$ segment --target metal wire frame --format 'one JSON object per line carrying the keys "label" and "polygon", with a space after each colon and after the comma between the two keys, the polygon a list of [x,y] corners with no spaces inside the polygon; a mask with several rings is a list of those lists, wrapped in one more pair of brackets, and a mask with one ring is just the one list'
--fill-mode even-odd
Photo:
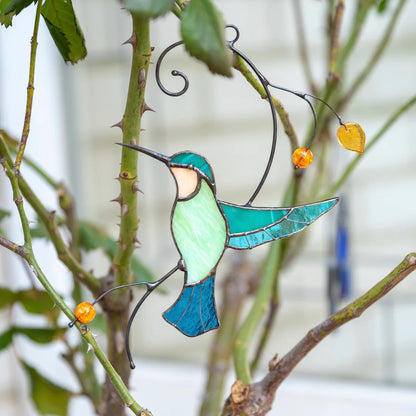
{"label": "metal wire frame", "polygon": [[[314,119],[314,130],[308,145],[310,147],[316,135],[317,127],[317,116],[314,108],[308,97],[312,98],[326,105],[338,119],[340,125],[345,125],[338,113],[327,103],[322,99],[311,94],[293,90],[270,83],[266,77],[262,74],[250,59],[234,46],[240,36],[239,29],[234,25],[227,25],[226,27],[235,30],[235,38],[226,42],[231,51],[243,59],[256,75],[264,89],[268,100],[272,118],[272,143],[267,165],[258,185],[244,207],[251,207],[254,200],[262,188],[266,180],[273,162],[276,150],[277,140],[277,119],[270,88],[281,90],[293,94],[307,102]],[[131,283],[111,288],[100,295],[92,304],[93,306],[102,299],[106,295],[116,290],[129,287],[142,285],[146,287],[146,291],[139,300],[129,318],[126,329],[125,344],[126,352],[132,369],[135,368],[130,349],[130,336],[131,326],[134,319],[144,301],[154,290],[174,273],[179,270],[185,271],[185,267],[182,258],[176,266],[161,278],[155,282],[151,283],[147,282],[139,282]],[[183,41],[178,41],[165,49],[160,55],[156,65],[156,71],[155,75],[158,86],[167,95],[176,97],[184,94],[189,89],[189,81],[187,76],[183,72],[176,70],[171,71],[171,75],[181,77],[184,81],[184,86],[180,91],[174,92],[167,89],[161,81],[160,74],[160,68],[164,58],[170,51],[183,43]],[[76,319],[69,324],[70,328],[75,324]]]}
{"label": "metal wire frame", "polygon": [[[268,161],[264,172],[259,183],[251,196],[245,205],[250,207],[262,188],[266,180],[272,165],[276,150],[277,140],[277,119],[270,88],[276,89],[290,93],[306,101],[313,115],[314,121],[314,128],[313,133],[307,147],[310,148],[316,135],[317,129],[317,117],[315,109],[311,102],[307,97],[313,98],[315,100],[319,101],[329,108],[332,113],[336,116],[340,124],[346,126],[339,114],[327,102],[312,94],[293,90],[270,83],[268,79],[264,76],[249,58],[234,46],[240,37],[240,32],[237,26],[230,24],[225,27],[235,30],[235,38],[226,42],[230,50],[244,60],[257,76],[265,91],[271,112],[272,120],[272,143]],[[186,74],[177,70],[170,71],[172,75],[181,77],[184,81],[184,86],[181,90],[176,92],[168,90],[163,84],[160,77],[160,71],[161,65],[166,55],[173,49],[183,44],[183,41],[178,41],[169,46],[162,52],[157,61],[155,75],[158,86],[167,95],[176,97],[184,94],[189,89],[189,80]]]}

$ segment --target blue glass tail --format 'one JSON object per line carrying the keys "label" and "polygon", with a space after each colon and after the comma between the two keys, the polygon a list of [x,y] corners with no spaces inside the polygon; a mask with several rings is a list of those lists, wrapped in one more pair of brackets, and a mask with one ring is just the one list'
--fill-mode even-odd
{"label": "blue glass tail", "polygon": [[173,306],[163,314],[164,319],[183,333],[188,336],[196,336],[218,327],[219,324],[216,313],[214,295],[214,280],[215,274],[196,285],[190,286],[185,286],[181,294]]}

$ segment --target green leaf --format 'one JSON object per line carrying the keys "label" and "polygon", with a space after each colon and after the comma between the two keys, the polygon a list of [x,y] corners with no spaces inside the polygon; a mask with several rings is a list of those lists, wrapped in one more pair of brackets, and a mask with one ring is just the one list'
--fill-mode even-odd
{"label": "green leaf", "polygon": [[70,62],[74,64],[85,57],[87,53],[85,46],[84,37],[75,15],[71,0],[46,0],[41,10],[41,13],[44,18],[51,35],[55,43],[65,62]]}
{"label": "green leaf", "polygon": [[102,229],[90,223],[83,221],[80,225],[80,244],[83,249],[88,252],[89,251],[102,248],[107,252],[110,256],[114,250],[117,246],[117,243],[105,233]]}
{"label": "green leaf", "polygon": [[30,289],[28,290],[23,290],[16,293],[16,301],[20,302],[27,312],[35,314],[43,314],[50,315],[50,318],[59,315],[59,309],[55,307],[54,303],[52,299],[47,292],[34,289]]}
{"label": "green leaf", "polygon": [[61,338],[67,330],[67,327],[43,328],[21,327],[12,327],[0,335],[0,350],[7,348],[11,343],[14,335],[19,334],[23,335],[35,342],[43,344],[49,343],[56,340]]}
{"label": "green leaf", "polygon": [[[111,260],[114,256],[117,249],[117,242],[106,234],[103,230],[94,225],[84,221],[80,225],[80,245],[85,251],[89,251],[102,248]],[[136,277],[136,281],[146,281],[151,282],[155,280],[152,272],[141,262],[136,257],[132,257],[132,271]]]}
{"label": "green leaf", "polygon": [[35,314],[43,314],[52,322],[56,322],[60,313],[59,309],[55,307],[54,302],[47,292],[35,289],[22,290],[17,292],[13,292],[7,288],[0,287],[0,308],[13,304],[19,301],[27,312]]}
{"label": "green leaf", "polygon": [[123,0],[124,7],[133,13],[144,18],[155,18],[160,16],[166,13],[171,10],[176,0]]}
{"label": "green leaf", "polygon": [[7,27],[12,25],[12,20],[14,16],[19,14],[23,9],[27,7],[35,1],[33,0],[0,0],[0,23]]}
{"label": "green leaf", "polygon": [[382,13],[387,10],[388,6],[389,0],[379,0],[377,3],[377,11],[380,13]]}
{"label": "green leaf", "polygon": [[46,415],[67,416],[68,412],[68,406],[71,393],[67,390],[59,386],[42,376],[37,370],[26,363],[22,362],[24,368],[30,380],[31,390],[31,395],[38,412],[42,415]]}
{"label": "green leaf", "polygon": [[0,287],[0,309],[6,307],[4,306],[10,305],[14,303],[16,299],[16,295],[14,292],[7,288],[4,288]]}
{"label": "green leaf", "polygon": [[[4,218],[11,215],[10,212],[0,209],[0,221]],[[5,236],[5,235],[4,231],[0,228],[0,236]],[[1,304],[1,300],[0,298],[0,302]]]}
{"label": "green leaf", "polygon": [[13,329],[9,329],[2,334],[0,336],[0,351],[7,348],[12,342],[13,336]]}
{"label": "green leaf", "polygon": [[227,46],[225,40],[225,26],[221,15],[209,0],[191,0],[183,13],[181,23],[181,34],[186,49],[191,55],[207,64],[208,68],[214,73],[230,77],[231,75],[231,52]]}
{"label": "green leaf", "polygon": [[9,211],[4,210],[0,209],[0,221],[4,218],[9,216],[11,215]]}
{"label": "green leaf", "polygon": [[92,331],[99,331],[103,333],[107,333],[108,326],[107,325],[107,321],[103,314],[97,314],[94,319],[94,320],[89,323],[88,324],[88,325]]}
{"label": "green leaf", "polygon": [[68,329],[67,327],[43,328],[18,327],[12,327],[14,334],[21,334],[26,336],[33,341],[38,343],[45,344],[60,339]]}
{"label": "green leaf", "polygon": [[30,231],[32,238],[42,238],[49,239],[49,235],[47,230],[44,224],[38,219],[36,227],[30,228]]}

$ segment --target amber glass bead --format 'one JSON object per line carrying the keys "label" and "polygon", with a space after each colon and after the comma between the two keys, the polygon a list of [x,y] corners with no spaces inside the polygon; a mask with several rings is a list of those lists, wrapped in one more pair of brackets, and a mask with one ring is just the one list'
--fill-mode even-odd
{"label": "amber glass bead", "polygon": [[339,142],[345,149],[358,152],[359,153],[364,153],[365,141],[365,133],[359,124],[354,122],[346,122],[345,125],[340,126],[337,131],[337,138]]}
{"label": "amber glass bead", "polygon": [[309,166],[312,163],[313,159],[313,155],[310,149],[304,147],[296,149],[292,156],[292,159],[295,166],[299,168],[305,168]]}
{"label": "amber glass bead", "polygon": [[82,302],[76,307],[75,311],[75,315],[79,322],[83,323],[87,323],[93,320],[96,314],[96,311],[93,305],[87,302]]}

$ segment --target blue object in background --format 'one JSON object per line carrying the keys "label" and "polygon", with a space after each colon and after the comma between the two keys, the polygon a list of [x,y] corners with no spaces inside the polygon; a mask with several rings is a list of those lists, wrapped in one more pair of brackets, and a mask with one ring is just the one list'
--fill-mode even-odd
{"label": "blue object in background", "polygon": [[328,288],[329,310],[330,314],[335,313],[341,300],[347,298],[351,293],[351,274],[349,260],[349,243],[348,220],[346,204],[347,206],[347,198],[343,195],[340,199],[338,212],[337,225],[335,240],[331,258],[328,269]]}

